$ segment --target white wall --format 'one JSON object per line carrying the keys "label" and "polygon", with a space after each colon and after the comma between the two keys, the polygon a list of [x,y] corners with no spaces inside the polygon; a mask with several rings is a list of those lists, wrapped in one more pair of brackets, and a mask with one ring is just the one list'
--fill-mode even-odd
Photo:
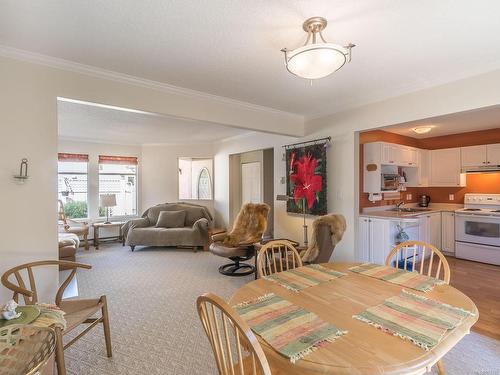
{"label": "white wall", "polygon": [[91,221],[102,220],[99,216],[99,188],[98,184],[99,180],[99,165],[98,161],[99,155],[103,155],[126,156],[137,157],[139,162],[138,171],[138,179],[139,183],[137,187],[138,191],[138,213],[141,212],[140,200],[141,194],[141,182],[142,177],[141,172],[142,168],[141,151],[141,146],[135,145],[124,145],[83,141],[79,141],[60,139],[58,143],[58,152],[69,153],[80,153],[89,155],[88,172],[88,182],[89,180],[88,192],[89,218]]}
{"label": "white wall", "polygon": [[[141,205],[144,210],[154,205],[167,202],[175,202],[179,201],[178,194],[178,157],[202,157],[213,158],[213,148],[212,144],[190,144],[182,145],[178,144],[176,145],[144,145],[142,148],[142,168],[141,191],[142,203]],[[191,200],[191,202],[204,205],[213,213],[214,209],[213,200]],[[218,171],[215,167],[213,177],[217,175]]]}

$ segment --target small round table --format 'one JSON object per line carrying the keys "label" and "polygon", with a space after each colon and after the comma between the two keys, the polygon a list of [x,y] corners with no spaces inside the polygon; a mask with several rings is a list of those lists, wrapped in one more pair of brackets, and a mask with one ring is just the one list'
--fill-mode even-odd
{"label": "small round table", "polygon": [[447,333],[439,344],[427,352],[409,342],[381,331],[363,322],[352,318],[352,316],[381,303],[386,299],[399,294],[403,287],[349,271],[348,268],[358,264],[336,263],[330,263],[322,265],[348,275],[316,286],[305,289],[297,293],[288,290],[276,283],[261,279],[249,283],[238,289],[228,302],[232,305],[250,300],[268,293],[272,292],[316,314],[323,319],[348,332],[337,340],[322,347],[293,364],[286,358],[282,356],[257,335],[272,369],[280,370],[288,375],[297,374],[324,374],[328,373],[343,374],[423,374],[439,360],[463,338],[478,319],[478,311],[474,303],[463,293],[448,285],[435,286],[431,292],[426,293],[414,292],[450,305],[463,308],[475,314],[466,318],[459,327]]}

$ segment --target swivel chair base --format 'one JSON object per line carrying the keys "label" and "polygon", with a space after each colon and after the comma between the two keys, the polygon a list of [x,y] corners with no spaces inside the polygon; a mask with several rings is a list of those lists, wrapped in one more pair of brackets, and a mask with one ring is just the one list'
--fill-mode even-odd
{"label": "swivel chair base", "polygon": [[244,260],[248,260],[248,258],[234,257],[230,257],[233,263],[226,264],[219,267],[219,272],[224,275],[229,276],[244,276],[249,275],[255,272],[255,267],[251,265],[244,263],[240,262]]}

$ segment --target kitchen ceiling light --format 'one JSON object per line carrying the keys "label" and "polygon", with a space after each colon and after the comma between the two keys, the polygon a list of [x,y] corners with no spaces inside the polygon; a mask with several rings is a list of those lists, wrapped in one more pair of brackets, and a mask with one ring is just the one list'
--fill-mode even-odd
{"label": "kitchen ceiling light", "polygon": [[418,127],[412,128],[412,131],[418,134],[424,134],[429,132],[435,127],[433,126],[420,126],[422,127]]}
{"label": "kitchen ceiling light", "polygon": [[355,45],[350,43],[346,46],[342,46],[326,42],[322,35],[322,31],[327,27],[327,20],[321,17],[313,17],[306,20],[303,24],[303,28],[308,34],[304,45],[294,50],[289,50],[285,48],[281,50],[285,56],[285,65],[288,71],[297,76],[311,80],[325,77],[340,69],[345,63],[351,61],[351,50]]}

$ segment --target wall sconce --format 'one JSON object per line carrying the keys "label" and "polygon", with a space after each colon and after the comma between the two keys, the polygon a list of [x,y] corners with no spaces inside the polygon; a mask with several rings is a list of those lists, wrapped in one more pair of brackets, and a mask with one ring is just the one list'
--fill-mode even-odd
{"label": "wall sconce", "polygon": [[29,178],[28,173],[28,159],[24,158],[21,160],[19,174],[13,176],[15,180],[21,183],[23,183]]}

